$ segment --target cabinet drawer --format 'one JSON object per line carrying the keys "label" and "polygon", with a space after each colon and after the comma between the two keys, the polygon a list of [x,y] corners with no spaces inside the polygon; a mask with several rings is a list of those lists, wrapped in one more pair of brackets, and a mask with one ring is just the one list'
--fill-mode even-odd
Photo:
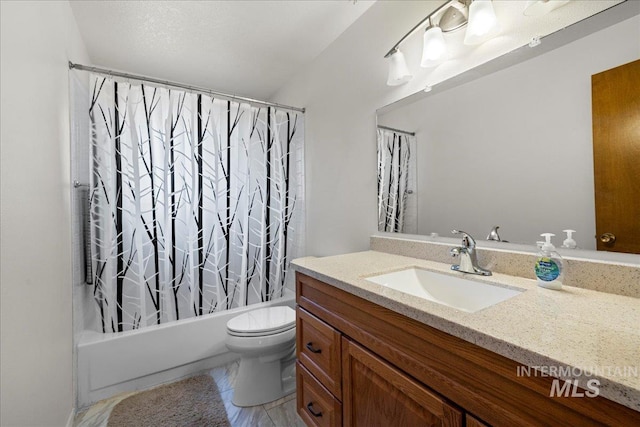
{"label": "cabinet drawer", "polygon": [[342,425],[342,407],[340,402],[310,374],[299,361],[296,365],[297,385],[297,412],[307,426],[320,426],[325,427]]}
{"label": "cabinet drawer", "polygon": [[299,361],[337,398],[341,399],[341,333],[298,306],[297,311],[297,356]]}

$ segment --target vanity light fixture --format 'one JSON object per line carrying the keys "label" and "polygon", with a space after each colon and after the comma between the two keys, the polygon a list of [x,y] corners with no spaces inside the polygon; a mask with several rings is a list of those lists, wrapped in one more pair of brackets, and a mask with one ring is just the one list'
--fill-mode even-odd
{"label": "vanity light fixture", "polygon": [[433,67],[445,61],[448,56],[448,50],[443,34],[457,30],[468,24],[465,40],[465,44],[479,44],[497,34],[498,30],[497,19],[492,4],[492,0],[449,0],[422,20],[400,39],[385,56],[390,61],[387,85],[394,86],[405,83],[411,79],[404,57],[398,47],[410,36],[420,29],[427,25],[423,38],[423,53],[421,63],[422,67]]}
{"label": "vanity light fixture", "polygon": [[525,5],[523,13],[526,16],[541,16],[546,14],[568,3],[570,0],[528,0]]}
{"label": "vanity light fixture", "polygon": [[469,45],[475,45],[480,44],[494,37],[499,33],[500,29],[496,15],[493,7],[492,0],[474,0],[469,7],[469,22],[467,30],[465,34],[464,44]]}
{"label": "vanity light fixture", "polygon": [[395,86],[403,84],[411,80],[412,76],[409,71],[403,54],[396,46],[390,54],[389,71],[387,85],[391,86]]}
{"label": "vanity light fixture", "polygon": [[447,47],[444,39],[442,30],[439,26],[435,26],[431,23],[431,19],[429,19],[429,25],[424,33],[423,42],[423,51],[421,63],[421,66],[425,68],[435,66],[445,61],[448,55]]}
{"label": "vanity light fixture", "polygon": [[[387,84],[393,86],[404,84],[412,78],[403,55],[399,48],[404,41],[420,29],[426,27],[423,37],[423,43],[422,58],[420,64],[424,68],[437,66],[448,58],[449,52],[444,34],[455,31],[466,26],[464,45],[475,45],[480,44],[496,36],[500,31],[500,26],[493,5],[493,0],[447,0],[439,7],[423,19],[401,38],[384,57],[389,59],[389,72]],[[571,0],[527,0],[523,14],[529,16],[539,16],[550,12],[568,3]],[[540,39],[533,38],[529,45],[534,47],[540,44]]]}

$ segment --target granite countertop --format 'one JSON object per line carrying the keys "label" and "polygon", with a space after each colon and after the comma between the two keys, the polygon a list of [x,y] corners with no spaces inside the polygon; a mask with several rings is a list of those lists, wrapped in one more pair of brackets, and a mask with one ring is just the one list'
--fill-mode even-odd
{"label": "granite countertop", "polygon": [[373,251],[367,251],[336,256],[299,258],[293,261],[295,270],[367,300],[530,367],[571,368],[572,376],[552,375],[562,378],[579,378],[579,386],[586,389],[586,381],[597,378],[601,396],[640,412],[640,299],[566,286],[560,292],[538,287],[535,280],[495,273],[488,277],[464,274],[467,279],[523,289],[522,293],[510,299],[474,313],[469,313],[422,299],[367,281],[366,277],[413,267],[417,267],[447,274],[461,274],[450,271],[450,265],[437,262]]}

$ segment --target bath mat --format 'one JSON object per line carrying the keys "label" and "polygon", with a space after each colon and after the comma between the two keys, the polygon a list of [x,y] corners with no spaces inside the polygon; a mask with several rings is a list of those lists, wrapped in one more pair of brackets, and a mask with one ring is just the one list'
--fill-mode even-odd
{"label": "bath mat", "polygon": [[163,427],[230,426],[222,399],[219,394],[215,381],[208,375],[202,375],[165,385],[136,394],[123,400],[114,407],[109,417],[108,427]]}

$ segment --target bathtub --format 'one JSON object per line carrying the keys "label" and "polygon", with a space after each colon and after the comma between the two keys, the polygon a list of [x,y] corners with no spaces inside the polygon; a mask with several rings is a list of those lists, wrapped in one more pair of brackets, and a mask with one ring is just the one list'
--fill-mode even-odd
{"label": "bathtub", "polygon": [[233,317],[253,309],[265,307],[287,305],[295,309],[295,293],[287,288],[284,297],[277,300],[187,319],[161,325],[151,326],[141,330],[106,334],[93,331],[83,331],[78,339],[77,352],[77,408],[83,408],[101,400],[123,392],[138,390],[173,381],[197,372],[223,365],[240,357],[228,351],[225,345],[226,323]]}

